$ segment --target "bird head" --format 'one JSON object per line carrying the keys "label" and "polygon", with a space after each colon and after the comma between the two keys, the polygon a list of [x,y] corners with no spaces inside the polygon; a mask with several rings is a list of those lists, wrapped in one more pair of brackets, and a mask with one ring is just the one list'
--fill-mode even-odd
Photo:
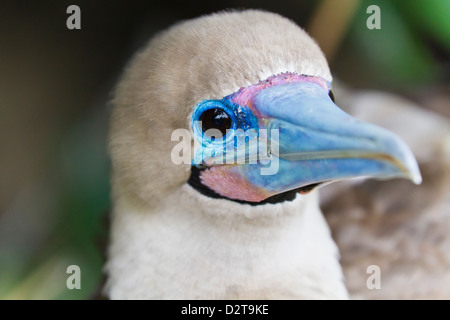
{"label": "bird head", "polygon": [[[143,205],[157,203],[167,194],[186,184],[191,185],[199,194],[253,204],[276,202],[295,197],[297,193],[307,193],[319,185],[338,180],[360,177],[371,177],[382,179],[401,177],[420,183],[421,179],[415,158],[402,140],[387,130],[358,120],[343,112],[333,101],[331,91],[332,78],[325,57],[315,42],[293,22],[276,14],[254,10],[239,12],[224,12],[181,23],[158,35],[131,61],[116,91],[110,136],[110,149],[113,167],[113,189],[116,197],[125,196]],[[192,150],[188,155],[188,160],[182,163],[172,160],[175,143],[181,144],[181,150]],[[182,128],[187,136],[183,139],[174,139],[173,132]]]}

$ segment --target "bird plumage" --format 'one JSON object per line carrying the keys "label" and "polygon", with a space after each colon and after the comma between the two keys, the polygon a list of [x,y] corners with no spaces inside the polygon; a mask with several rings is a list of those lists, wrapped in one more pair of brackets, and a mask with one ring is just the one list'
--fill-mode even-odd
{"label": "bird plumage", "polygon": [[337,249],[330,236],[329,230],[317,205],[317,193],[302,197],[297,197],[294,201],[280,204],[270,204],[254,207],[220,199],[213,199],[200,194],[188,185],[183,185],[166,197],[165,203],[152,212],[123,202],[116,202],[115,217],[112,227],[112,245],[110,249],[110,260],[107,265],[109,276],[107,288],[110,297],[114,299],[291,299],[347,298],[347,294],[338,261]]}

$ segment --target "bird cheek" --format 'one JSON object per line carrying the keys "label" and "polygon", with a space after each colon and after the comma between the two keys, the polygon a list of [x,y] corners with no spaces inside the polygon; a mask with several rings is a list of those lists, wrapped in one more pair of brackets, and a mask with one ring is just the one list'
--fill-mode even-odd
{"label": "bird cheek", "polygon": [[209,168],[201,172],[200,179],[203,184],[218,194],[224,197],[237,200],[253,202],[259,202],[267,198],[271,195],[250,183],[241,173],[239,169],[240,166],[218,166]]}

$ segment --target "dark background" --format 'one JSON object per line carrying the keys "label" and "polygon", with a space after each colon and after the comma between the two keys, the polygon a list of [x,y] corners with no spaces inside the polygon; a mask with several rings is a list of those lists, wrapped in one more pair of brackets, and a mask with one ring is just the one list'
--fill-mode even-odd
{"label": "dark background", "polygon": [[[3,299],[89,298],[95,292],[101,277],[102,256],[96,241],[105,235],[101,220],[109,210],[108,157],[105,149],[110,97],[113,86],[130,56],[155,33],[178,21],[225,9],[259,8],[279,13],[292,19],[311,33],[326,53],[335,78],[353,88],[367,88],[394,92],[448,117],[450,113],[449,106],[450,1],[441,0],[419,1],[302,1],[298,0],[286,1],[97,1],[0,1],[0,294]],[[82,272],[82,290],[66,290],[66,267],[72,264],[80,265]],[[366,7],[375,3],[381,7],[381,30],[367,30],[366,25]],[[81,30],[67,30],[66,25],[66,7],[76,3],[81,9]]]}

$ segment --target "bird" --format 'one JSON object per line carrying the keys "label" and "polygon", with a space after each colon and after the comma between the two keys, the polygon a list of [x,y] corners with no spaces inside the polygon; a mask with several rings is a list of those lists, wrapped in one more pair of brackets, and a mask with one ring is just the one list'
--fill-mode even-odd
{"label": "bird", "polygon": [[[130,60],[114,92],[108,147],[112,165],[111,176],[113,206],[107,259],[104,269],[107,276],[104,292],[109,299],[348,299],[337,247],[319,206],[318,188],[334,181],[364,177],[387,180],[395,177],[406,178],[417,184],[422,180],[414,155],[401,138],[387,130],[357,119],[344,112],[334,103],[331,90],[332,76],[325,57],[316,42],[294,22],[278,14],[259,10],[232,10],[220,12],[181,22],[158,34]],[[181,151],[183,161],[173,159]]]}

